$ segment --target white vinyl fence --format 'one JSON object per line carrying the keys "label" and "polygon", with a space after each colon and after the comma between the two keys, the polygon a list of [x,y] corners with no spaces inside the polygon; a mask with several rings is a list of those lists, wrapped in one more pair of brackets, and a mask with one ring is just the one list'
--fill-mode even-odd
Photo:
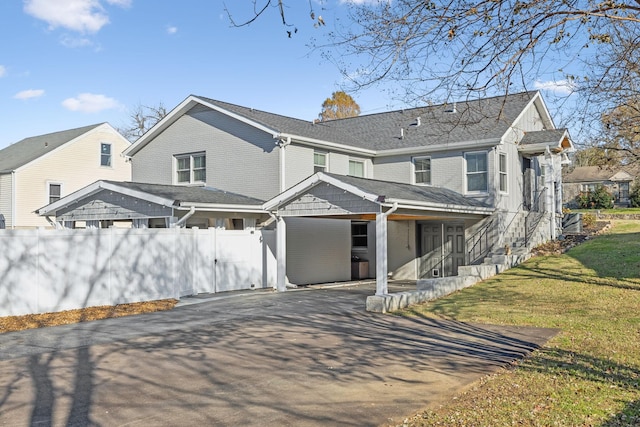
{"label": "white vinyl fence", "polygon": [[125,229],[112,228],[88,230],[0,230],[0,316],[53,312],[84,307],[156,300],[200,293],[271,287],[275,286],[276,263],[275,258],[275,237],[273,231],[235,231],[216,229]]}

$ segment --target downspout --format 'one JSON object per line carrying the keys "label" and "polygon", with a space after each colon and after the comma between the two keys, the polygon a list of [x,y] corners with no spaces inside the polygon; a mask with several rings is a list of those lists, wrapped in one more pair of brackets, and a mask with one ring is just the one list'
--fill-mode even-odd
{"label": "downspout", "polygon": [[54,221],[48,215],[44,217],[50,225],[55,229],[59,229],[60,228],[60,224],[59,223]]}
{"label": "downspout", "polygon": [[285,169],[286,163],[285,165],[286,159],[285,151],[285,147],[291,144],[291,137],[287,136],[286,138],[280,138],[276,144],[279,146],[280,150],[280,193],[284,192],[287,188],[286,187],[286,174]]}
{"label": "downspout", "polygon": [[183,216],[180,220],[173,224],[174,228],[180,227],[186,224],[186,221],[194,214],[196,210],[195,206],[191,206],[190,210]]}

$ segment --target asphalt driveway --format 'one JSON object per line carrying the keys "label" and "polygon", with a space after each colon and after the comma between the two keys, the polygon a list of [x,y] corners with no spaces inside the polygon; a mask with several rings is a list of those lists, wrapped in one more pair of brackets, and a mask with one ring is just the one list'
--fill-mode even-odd
{"label": "asphalt driveway", "polygon": [[402,318],[364,312],[365,298],[376,290],[373,284],[339,288],[303,290],[280,293],[260,291],[222,296],[209,301],[195,298],[171,311],[0,335],[0,425],[22,426],[73,425],[127,426],[170,425],[316,426],[320,425],[371,426],[401,423],[404,417],[428,406],[443,402],[481,377],[524,356],[552,336],[555,330],[465,324],[439,320]]}

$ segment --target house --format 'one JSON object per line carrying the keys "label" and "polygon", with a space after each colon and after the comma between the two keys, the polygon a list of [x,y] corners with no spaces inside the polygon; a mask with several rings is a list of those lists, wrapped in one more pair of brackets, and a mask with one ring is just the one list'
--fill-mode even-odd
{"label": "house", "polygon": [[131,166],[120,153],[130,146],[129,142],[107,123],[104,123],[27,138],[0,150],[0,228],[14,229],[40,227],[52,227],[44,218],[33,212],[42,206],[54,202],[67,195],[86,186],[99,179],[131,180]]}
{"label": "house", "polygon": [[615,205],[629,207],[629,195],[632,184],[639,175],[637,171],[632,167],[587,166],[580,166],[568,171],[563,177],[563,204],[569,207],[577,207],[576,198],[580,193],[585,192],[594,191],[598,186],[602,186],[612,195]]}
{"label": "house", "polygon": [[319,123],[292,118],[199,96],[190,96],[123,153],[132,160],[132,183],[111,189],[135,199],[113,198],[107,201],[95,197],[93,190],[81,192],[39,210],[57,221],[88,220],[87,202],[97,203],[104,213],[100,220],[126,220],[130,205],[157,196],[153,187],[139,187],[145,194],[124,193],[127,187],[147,183],[170,187],[207,187],[265,201],[259,210],[219,209],[220,203],[181,205],[170,214],[148,212],[148,224],[221,227],[231,223],[261,229],[276,228],[279,290],[288,285],[350,280],[356,271],[360,277],[375,277],[378,281],[378,293],[385,294],[387,277],[414,279],[457,276],[459,267],[481,263],[493,255],[527,250],[535,244],[552,239],[561,232],[562,174],[563,158],[574,148],[567,129],[557,129],[539,92],[527,92],[451,104],[407,109]]}

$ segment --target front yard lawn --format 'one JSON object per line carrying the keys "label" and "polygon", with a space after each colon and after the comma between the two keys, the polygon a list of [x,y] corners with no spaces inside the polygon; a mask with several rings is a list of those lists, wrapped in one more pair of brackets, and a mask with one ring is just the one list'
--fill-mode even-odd
{"label": "front yard lawn", "polygon": [[519,266],[484,282],[445,298],[405,310],[400,315],[452,318],[459,321],[558,328],[562,331],[529,357],[495,375],[487,377],[466,392],[440,408],[424,411],[408,419],[405,426],[640,426],[640,221],[615,221],[613,227],[605,234],[575,247],[562,255],[538,256]]}

